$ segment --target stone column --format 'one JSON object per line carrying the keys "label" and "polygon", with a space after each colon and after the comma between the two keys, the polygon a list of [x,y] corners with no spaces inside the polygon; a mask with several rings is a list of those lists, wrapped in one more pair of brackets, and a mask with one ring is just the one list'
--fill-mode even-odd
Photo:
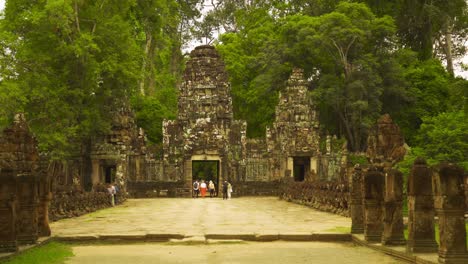
{"label": "stone column", "polygon": [[382,239],[382,245],[403,245],[407,243],[404,237],[403,212],[403,175],[399,170],[389,169],[385,175],[385,187],[384,210],[383,223],[384,223]]}
{"label": "stone column", "polygon": [[439,218],[439,231],[440,235],[439,256],[439,263],[468,263],[468,254],[466,240],[465,217],[464,218],[465,208],[465,201],[463,180],[464,172],[461,167],[451,164],[444,163],[440,165],[436,174],[438,185],[438,203],[437,214]]}
{"label": "stone column", "polygon": [[40,175],[39,182],[38,191],[39,201],[37,209],[38,215],[38,236],[42,237],[51,235],[51,231],[49,225],[49,218],[48,213],[49,209],[49,205],[52,198],[50,179],[46,173],[42,173],[44,174]]}
{"label": "stone column", "polygon": [[432,172],[428,167],[425,160],[421,158],[417,158],[415,161],[408,179],[408,233],[407,252],[413,253],[436,252],[438,247],[438,246],[435,240],[434,211],[434,202],[432,184]]}
{"label": "stone column", "polygon": [[7,175],[6,171],[0,168],[0,253],[7,252],[16,252],[18,248],[16,236],[16,203],[17,199],[16,194],[16,178],[13,174]]}
{"label": "stone column", "polygon": [[364,236],[366,241],[371,242],[381,242],[382,234],[382,226],[383,228],[382,217],[383,191],[384,191],[384,175],[373,166],[371,166],[365,174],[363,188],[364,186]]}
{"label": "stone column", "polygon": [[351,233],[356,234],[360,234],[364,233],[364,214],[363,207],[362,184],[362,170],[359,164],[356,164],[352,175],[351,186],[351,197],[350,210],[352,222],[351,229]]}
{"label": "stone column", "polygon": [[38,236],[38,225],[37,202],[37,179],[32,175],[22,175],[17,177],[17,191],[18,197],[16,227],[17,236],[17,240],[19,244],[33,244],[37,242]]}

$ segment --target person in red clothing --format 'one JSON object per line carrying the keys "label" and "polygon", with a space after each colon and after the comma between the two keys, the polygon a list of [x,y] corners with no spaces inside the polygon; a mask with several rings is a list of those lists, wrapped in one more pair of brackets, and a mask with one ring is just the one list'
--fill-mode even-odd
{"label": "person in red clothing", "polygon": [[206,194],[207,189],[207,185],[203,179],[200,185],[201,197],[204,198]]}

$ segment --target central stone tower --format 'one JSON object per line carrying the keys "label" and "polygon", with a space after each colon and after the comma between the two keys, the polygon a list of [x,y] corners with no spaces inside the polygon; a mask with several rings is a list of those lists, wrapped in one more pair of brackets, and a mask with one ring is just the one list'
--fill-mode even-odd
{"label": "central stone tower", "polygon": [[178,115],[177,120],[171,121],[167,120],[163,122],[164,177],[169,181],[185,182],[187,187],[191,185],[193,179],[192,172],[192,162],[197,161],[218,161],[218,182],[222,182],[224,179],[237,180],[241,177],[243,160],[245,160],[246,130],[246,122],[233,120],[232,99],[230,93],[230,86],[224,64],[216,50],[211,46],[199,46],[192,51],[184,73],[184,79],[179,88]]}

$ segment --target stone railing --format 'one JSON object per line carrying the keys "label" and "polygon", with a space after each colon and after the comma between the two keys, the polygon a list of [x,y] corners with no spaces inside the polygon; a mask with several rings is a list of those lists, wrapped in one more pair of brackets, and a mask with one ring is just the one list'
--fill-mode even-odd
{"label": "stone railing", "polygon": [[250,182],[232,182],[233,188],[233,197],[248,196],[277,196],[279,192],[280,181],[252,181]]}
{"label": "stone railing", "polygon": [[128,182],[127,186],[127,190],[129,197],[134,198],[146,198],[169,197],[191,197],[191,186],[187,187],[185,183],[181,181],[174,182],[156,181],[150,181],[148,182]]}
{"label": "stone railing", "polygon": [[335,181],[298,182],[287,181],[289,182],[283,182],[280,187],[280,198],[292,202],[308,206],[318,210],[329,212],[345,216],[349,216],[349,191],[347,182]]}
{"label": "stone railing", "polygon": [[[49,209],[49,219],[52,221],[56,221],[61,219],[75,217],[101,209],[111,207],[111,199],[106,189],[102,189],[90,192],[85,192],[73,190],[61,190],[54,193]],[[126,197],[118,193],[116,196],[117,205],[125,201]]]}

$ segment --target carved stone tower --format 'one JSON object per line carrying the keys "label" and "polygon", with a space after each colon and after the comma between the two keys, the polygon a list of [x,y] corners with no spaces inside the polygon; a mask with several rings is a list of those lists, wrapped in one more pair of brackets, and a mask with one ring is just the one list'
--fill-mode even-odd
{"label": "carved stone tower", "polygon": [[241,167],[245,158],[246,132],[246,122],[233,120],[232,99],[230,93],[230,86],[224,64],[216,50],[211,46],[199,46],[191,52],[189,61],[187,62],[183,81],[179,88],[178,116],[177,120],[163,122],[164,175],[168,181],[184,181],[187,187],[191,185],[193,179],[192,172],[192,162],[197,161],[218,161],[218,183],[225,179],[238,180],[243,170]]}
{"label": "carved stone tower", "polygon": [[284,175],[289,175],[300,181],[306,179],[313,180],[317,174],[319,149],[319,125],[317,112],[308,92],[302,69],[294,69],[289,79],[285,91],[281,92],[279,96],[279,102],[276,108],[276,119],[272,128],[267,128],[267,138],[268,150],[271,154],[271,171],[277,180]]}

